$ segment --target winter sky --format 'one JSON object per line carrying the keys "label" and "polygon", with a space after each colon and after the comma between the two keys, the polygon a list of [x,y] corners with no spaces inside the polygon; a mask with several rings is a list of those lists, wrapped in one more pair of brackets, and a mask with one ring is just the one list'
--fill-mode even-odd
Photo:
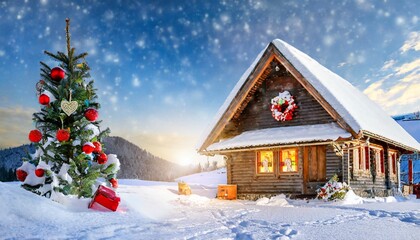
{"label": "winter sky", "polygon": [[57,65],[42,53],[45,49],[53,52],[65,50],[65,17],[71,18],[72,43],[78,52],[89,52],[87,59],[101,101],[100,118],[104,120],[103,126],[110,126],[113,135],[122,136],[158,156],[181,163],[187,163],[196,159],[195,146],[202,133],[237,81],[261,50],[273,39],[280,38],[306,53],[350,82],[378,103],[391,115],[406,113],[420,110],[420,18],[420,0],[388,0],[376,1],[363,0],[335,1],[150,1],[42,1],[0,1],[0,148],[28,143],[27,134],[34,126],[31,119],[32,113],[39,110],[34,84],[40,79],[39,61],[44,61],[53,66]]}

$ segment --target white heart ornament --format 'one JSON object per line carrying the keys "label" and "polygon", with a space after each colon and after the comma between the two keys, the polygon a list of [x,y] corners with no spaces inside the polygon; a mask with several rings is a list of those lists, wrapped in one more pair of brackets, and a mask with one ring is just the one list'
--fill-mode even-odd
{"label": "white heart ornament", "polygon": [[69,116],[77,110],[78,106],[78,102],[76,101],[69,101],[71,102],[64,100],[62,100],[61,105],[62,110]]}

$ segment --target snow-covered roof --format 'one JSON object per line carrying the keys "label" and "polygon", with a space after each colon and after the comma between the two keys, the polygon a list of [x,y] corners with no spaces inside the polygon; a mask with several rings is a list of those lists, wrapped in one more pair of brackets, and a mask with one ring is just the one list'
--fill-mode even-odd
{"label": "snow-covered roof", "polygon": [[331,71],[310,57],[282,40],[277,39],[272,42],[276,47],[284,56],[324,98],[340,115],[355,132],[366,131],[383,137],[415,149],[420,150],[420,144],[380,107],[360,91],[347,81]]}
{"label": "snow-covered roof", "polygon": [[[285,42],[279,39],[272,40],[272,44],[315,89],[335,110],[350,127],[354,132],[368,134],[411,148],[411,150],[420,150],[420,144],[380,107],[347,81],[331,71],[304,53]],[[198,149],[202,148],[207,149],[204,145],[212,132],[218,125],[234,99],[238,94],[267,50],[268,45],[257,57],[251,65],[239,80],[223,104],[220,108],[213,121],[204,133],[200,142],[199,141]]]}
{"label": "snow-covered roof", "polygon": [[267,45],[258,55],[256,58],[247,70],[243,73],[241,77],[232,90],[212,120],[208,125],[206,129],[203,133],[196,147],[198,150],[202,147],[209,135],[214,129],[219,121],[227,110],[229,106],[244,84],[252,72],[267,49],[269,45]]}
{"label": "snow-covered roof", "polygon": [[340,137],[345,138],[351,137],[351,134],[340,127],[335,123],[327,123],[329,124],[306,125],[300,126],[282,127],[248,131],[229,139],[214,143],[207,147],[207,151],[215,151],[248,147],[269,146],[307,142],[328,141],[334,141]]}

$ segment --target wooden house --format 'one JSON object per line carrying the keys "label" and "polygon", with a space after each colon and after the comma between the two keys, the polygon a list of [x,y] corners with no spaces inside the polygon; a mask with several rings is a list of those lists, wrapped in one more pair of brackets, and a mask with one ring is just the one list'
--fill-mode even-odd
{"label": "wooden house", "polygon": [[198,153],[205,155],[223,155],[227,165],[227,183],[237,185],[238,198],[255,199],[259,197],[284,193],[299,195],[313,195],[318,187],[335,174],[339,176],[341,181],[347,182],[360,196],[387,196],[397,187],[398,177],[398,159],[401,154],[420,151],[420,144],[385,112],[365,95],[341,77],[329,70],[307,55],[283,41],[278,39],[271,42],[258,56],[233,89],[198,145]]}

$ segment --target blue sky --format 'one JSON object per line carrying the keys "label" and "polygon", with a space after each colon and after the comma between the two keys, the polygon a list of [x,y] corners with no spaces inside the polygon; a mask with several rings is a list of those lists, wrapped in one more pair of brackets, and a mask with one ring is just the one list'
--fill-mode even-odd
{"label": "blue sky", "polygon": [[104,120],[103,125],[111,128],[112,134],[124,137],[154,154],[179,163],[190,162],[198,158],[195,154],[195,145],[203,131],[242,74],[262,49],[273,39],[280,38],[306,53],[350,82],[377,102],[390,114],[400,114],[420,110],[420,60],[419,56],[420,46],[419,1],[371,1],[365,0],[345,1],[130,1],[0,1],[0,147],[8,147],[28,143],[27,134],[34,127],[31,118],[32,113],[39,110],[34,86],[40,78],[39,61],[44,61],[53,66],[57,65],[42,53],[45,49],[53,52],[65,50],[65,17],[71,18],[72,43],[78,52],[89,52],[87,59],[101,102],[100,118]]}

